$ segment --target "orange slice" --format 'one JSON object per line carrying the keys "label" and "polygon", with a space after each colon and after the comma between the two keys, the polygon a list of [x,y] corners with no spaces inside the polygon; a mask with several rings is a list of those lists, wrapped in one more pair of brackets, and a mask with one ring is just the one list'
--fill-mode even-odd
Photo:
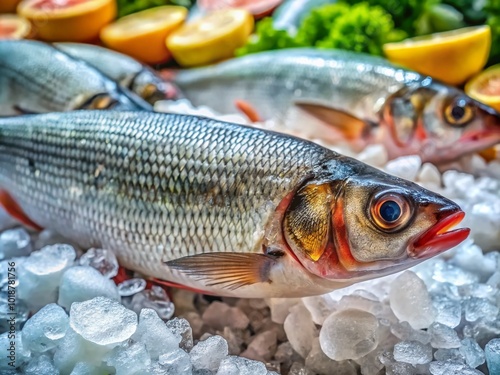
{"label": "orange slice", "polygon": [[24,18],[16,15],[10,14],[0,15],[0,39],[22,39],[27,38],[30,36],[32,29],[30,22]]}
{"label": "orange slice", "polygon": [[31,21],[35,27],[40,38],[49,41],[70,41],[79,42],[95,40],[98,37],[100,29],[114,19],[116,15],[116,0],[23,0],[18,7],[18,13]]}
{"label": "orange slice", "polygon": [[163,62],[170,58],[170,54],[165,44],[166,37],[183,23],[187,16],[188,12],[186,8],[179,6],[163,6],[146,10],[126,16],[103,28],[100,34],[101,40],[109,47],[120,52],[124,53],[144,62],[153,64]]}
{"label": "orange slice", "polygon": [[236,49],[244,45],[253,29],[254,24],[254,20],[251,14],[247,11],[243,9],[225,9],[210,13],[207,15],[183,26],[171,34],[167,39],[167,47],[172,53],[175,59],[180,65],[187,66],[194,66],[207,64],[232,57]]}
{"label": "orange slice", "polygon": [[20,1],[21,0],[0,0],[0,13],[14,13],[16,12],[16,8]]}

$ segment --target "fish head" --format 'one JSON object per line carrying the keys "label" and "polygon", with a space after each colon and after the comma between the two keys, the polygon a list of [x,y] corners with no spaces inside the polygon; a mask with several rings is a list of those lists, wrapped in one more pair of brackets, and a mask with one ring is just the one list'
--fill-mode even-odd
{"label": "fish head", "polygon": [[317,185],[311,183],[296,194],[285,214],[284,235],[287,244],[304,268],[316,276],[334,281],[360,281],[400,271],[439,254],[459,244],[467,238],[470,232],[469,228],[451,229],[462,221],[465,215],[458,205],[450,200],[410,182],[384,173],[365,165],[360,173],[355,173],[344,179]]}
{"label": "fish head", "polygon": [[464,155],[484,150],[500,143],[500,114],[490,107],[471,98],[459,89],[435,82],[428,78],[422,82],[405,87],[393,95],[388,101],[383,114],[383,123],[388,126],[393,139],[399,147],[418,150],[424,161],[439,163],[452,161]]}
{"label": "fish head", "polygon": [[144,70],[135,77],[130,86],[131,90],[138,94],[138,95],[151,104],[161,100],[173,100],[179,97],[180,90],[176,85],[171,82],[161,80],[160,78],[146,70]]}

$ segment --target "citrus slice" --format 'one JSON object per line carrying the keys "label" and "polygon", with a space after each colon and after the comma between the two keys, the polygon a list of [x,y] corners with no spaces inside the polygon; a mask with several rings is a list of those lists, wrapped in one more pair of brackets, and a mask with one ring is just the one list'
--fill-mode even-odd
{"label": "citrus slice", "polygon": [[147,63],[159,63],[168,60],[170,56],[165,44],[165,40],[168,35],[182,24],[186,18],[188,12],[186,8],[179,6],[163,6],[146,10],[126,16],[109,25],[102,29],[100,36],[102,41],[109,47],[118,51],[129,55],[137,59]]}
{"label": "citrus slice", "polygon": [[0,16],[0,39],[21,39],[29,37],[31,33],[32,28],[30,22],[24,18],[13,14],[5,14]]}
{"label": "citrus slice", "polygon": [[35,27],[39,37],[47,41],[73,41],[78,42],[95,40],[98,37],[100,29],[114,19],[116,15],[116,0],[24,0],[19,5],[17,9],[18,13],[31,21]]}
{"label": "citrus slice", "polygon": [[0,13],[14,13],[16,12],[16,8],[20,1],[21,0],[0,0]]}
{"label": "citrus slice", "polygon": [[233,56],[236,49],[244,45],[253,29],[254,23],[252,15],[247,11],[243,9],[226,9],[215,11],[190,23],[184,25],[170,35],[167,39],[167,46],[178,63],[183,66],[196,66],[203,65],[218,61]]}
{"label": "citrus slice", "polygon": [[465,87],[465,92],[471,97],[479,101],[492,107],[498,111],[500,111],[500,64],[492,66],[474,77],[468,81]]}
{"label": "citrus slice", "polygon": [[207,11],[213,11],[222,9],[233,8],[239,8],[244,9],[248,11],[253,14],[256,18],[260,18],[269,14],[279,5],[281,4],[283,0],[227,0],[223,1],[217,0],[198,0],[197,4],[202,10]]}
{"label": "citrus slice", "polygon": [[479,26],[459,29],[447,32],[432,34],[428,36],[411,38],[401,42],[385,44],[383,48],[386,55],[390,61],[400,64],[423,74],[429,75],[446,83],[456,85],[464,82],[483,68],[487,61],[491,45],[491,32],[489,26]]}

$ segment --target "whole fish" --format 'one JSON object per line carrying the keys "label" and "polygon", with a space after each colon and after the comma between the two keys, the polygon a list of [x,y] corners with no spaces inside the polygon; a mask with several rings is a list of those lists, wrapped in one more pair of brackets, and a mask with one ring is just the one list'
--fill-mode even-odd
{"label": "whole fish", "polygon": [[415,184],[390,175],[313,143],[286,135],[195,116],[153,113],[102,111],[74,111],[76,112],[13,117],[0,120],[0,200],[10,213],[39,227],[50,228],[84,247],[100,246],[114,251],[122,265],[141,273],[207,293],[244,297],[293,297],[319,294],[360,281],[405,269],[460,243],[469,235],[469,228],[451,230],[465,215],[455,203]]}
{"label": "whole fish", "polygon": [[[431,78],[396,66],[381,58],[339,50],[325,50],[302,48],[258,53],[230,60],[213,66],[177,72],[173,77],[174,82],[195,106],[206,105],[223,114],[235,112],[235,98],[241,107],[241,101],[262,119],[276,118],[280,121],[298,123],[302,132],[307,135],[334,140],[341,136],[363,146],[368,143],[385,142],[391,158],[407,154],[420,154],[423,160],[437,163],[446,163],[464,155],[488,148],[500,142],[500,115],[489,107],[473,100],[458,89],[438,83]],[[310,128],[312,121],[302,122],[295,117],[298,108],[320,120],[315,122],[316,127]]]}
{"label": "whole fish", "polygon": [[126,55],[101,47],[89,44],[71,43],[55,43],[54,45],[59,49],[73,57],[84,61],[98,69],[107,76],[117,82],[123,87],[135,93],[151,104],[161,100],[177,98],[180,94],[174,85],[163,80],[155,71],[132,58]]}
{"label": "whole fish", "polygon": [[49,45],[41,42],[24,40],[18,41],[5,40],[0,42],[0,116],[27,113],[59,112],[84,109],[148,110],[152,109],[150,105],[134,94],[120,88],[117,83],[106,77],[96,69],[82,61],[77,60]]}

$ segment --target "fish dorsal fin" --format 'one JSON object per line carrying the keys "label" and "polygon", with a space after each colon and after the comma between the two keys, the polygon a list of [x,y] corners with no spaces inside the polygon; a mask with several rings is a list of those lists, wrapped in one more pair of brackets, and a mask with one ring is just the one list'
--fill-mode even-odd
{"label": "fish dorsal fin", "polygon": [[261,282],[272,282],[269,278],[270,267],[276,262],[276,258],[264,254],[250,253],[218,252],[220,253],[209,253],[189,256],[167,262],[166,265],[187,275],[192,277],[197,281],[205,281],[206,286],[220,286],[227,289],[235,289]]}
{"label": "fish dorsal fin", "polygon": [[296,102],[295,105],[297,107],[321,121],[333,127],[342,134],[345,138],[349,140],[362,138],[363,136],[371,126],[369,122],[361,119],[342,110],[338,109],[318,103],[302,102]]}
{"label": "fish dorsal fin", "polygon": [[20,222],[30,227],[39,231],[44,229],[31,220],[24,212],[14,199],[4,190],[0,190],[0,206],[4,207],[5,211],[14,218]]}

